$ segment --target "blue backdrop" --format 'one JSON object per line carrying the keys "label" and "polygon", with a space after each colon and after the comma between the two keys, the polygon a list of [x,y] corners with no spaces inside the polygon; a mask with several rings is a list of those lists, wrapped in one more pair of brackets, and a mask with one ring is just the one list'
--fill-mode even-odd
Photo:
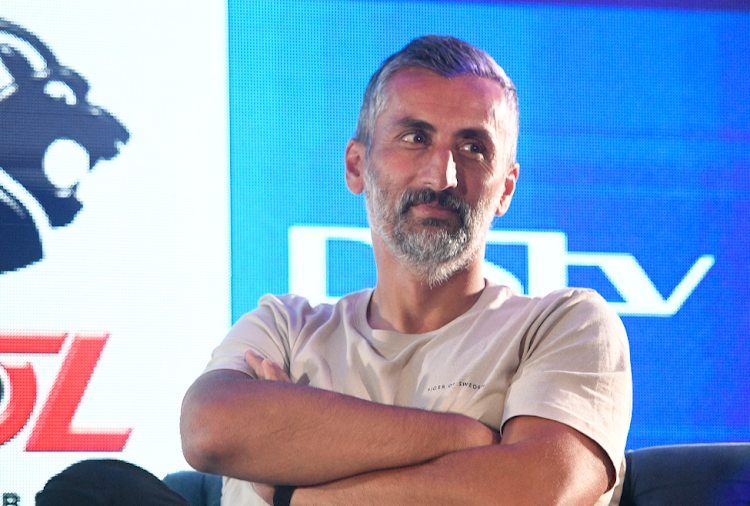
{"label": "blue backdrop", "polygon": [[[432,33],[457,36],[489,52],[516,82],[520,97],[521,123],[518,157],[521,167],[520,182],[509,213],[495,222],[492,229],[565,234],[568,252],[631,255],[658,293],[666,301],[701,257],[715,262],[696,282],[674,314],[660,315],[620,310],[630,338],[634,381],[634,413],[628,448],[675,443],[750,440],[750,348],[749,344],[750,230],[750,13],[613,7],[441,2],[327,1],[229,1],[229,61],[232,272],[232,310],[234,319],[254,307],[261,294],[289,292],[289,229],[297,225],[368,227],[363,201],[347,192],[343,177],[343,150],[355,127],[361,98],[369,77],[383,60],[416,36]],[[326,294],[334,297],[375,283],[375,267],[366,244],[354,241],[328,240],[324,264],[310,264],[310,270],[325,269]],[[567,285],[593,287],[616,305],[630,302],[619,283],[624,272],[571,261],[567,265]],[[527,244],[489,246],[487,258],[512,274],[528,294],[533,268]]]}

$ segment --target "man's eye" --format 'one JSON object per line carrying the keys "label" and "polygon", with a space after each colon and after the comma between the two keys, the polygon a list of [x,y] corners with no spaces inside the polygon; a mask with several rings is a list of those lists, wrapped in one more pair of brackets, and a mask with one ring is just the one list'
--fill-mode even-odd
{"label": "man's eye", "polygon": [[424,135],[420,133],[410,133],[403,136],[402,139],[407,142],[417,144],[422,144],[426,142],[426,139]]}
{"label": "man's eye", "polygon": [[474,142],[467,142],[460,147],[461,150],[468,153],[480,155],[484,154],[484,148],[481,144]]}

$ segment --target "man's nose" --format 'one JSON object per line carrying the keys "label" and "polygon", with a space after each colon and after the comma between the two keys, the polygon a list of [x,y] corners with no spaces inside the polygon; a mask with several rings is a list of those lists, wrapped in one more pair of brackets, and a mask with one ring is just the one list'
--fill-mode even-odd
{"label": "man's nose", "polygon": [[449,188],[453,188],[457,186],[457,172],[452,150],[448,149],[441,149],[434,151],[427,167],[425,167],[423,175],[424,185],[436,191],[442,191]]}

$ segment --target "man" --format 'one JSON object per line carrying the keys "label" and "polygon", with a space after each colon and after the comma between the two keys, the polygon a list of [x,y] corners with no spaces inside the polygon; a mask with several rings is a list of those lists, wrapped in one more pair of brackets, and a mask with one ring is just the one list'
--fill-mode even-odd
{"label": "man", "polygon": [[356,135],[346,147],[346,184],[354,194],[365,193],[377,270],[377,287],[343,297],[337,304],[312,307],[301,296],[262,297],[259,308],[241,318],[216,350],[206,370],[185,395],[181,425],[185,457],[197,470],[226,476],[223,504],[262,504],[256,494],[274,505],[560,504],[579,505],[608,504],[622,464],[631,408],[631,384],[627,341],[622,324],[603,299],[590,290],[568,289],[535,300],[487,283],[481,275],[485,237],[493,218],[507,212],[520,170],[515,158],[519,122],[515,86],[490,56],[458,39],[431,36],[417,39],[384,63],[367,86]]}

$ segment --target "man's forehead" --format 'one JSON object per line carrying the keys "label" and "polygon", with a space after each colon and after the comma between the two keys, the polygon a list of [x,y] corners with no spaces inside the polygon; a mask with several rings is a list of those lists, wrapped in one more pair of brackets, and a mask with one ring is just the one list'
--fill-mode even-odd
{"label": "man's forehead", "polygon": [[453,84],[462,84],[467,83],[471,86],[463,86],[467,93],[471,92],[503,101],[505,97],[503,85],[498,81],[490,77],[479,76],[471,74],[464,74],[446,77],[426,68],[418,67],[411,67],[400,70],[389,77],[386,83],[386,90],[389,95],[414,88],[439,88],[449,86]]}
{"label": "man's forehead", "polygon": [[505,130],[504,123],[509,114],[503,86],[497,81],[491,78],[472,75],[464,75],[453,77],[444,77],[427,69],[417,68],[410,68],[399,71],[388,80],[385,91],[386,101],[377,122],[380,126],[384,126],[380,120],[387,116],[387,126],[419,126],[437,128],[437,120],[449,120],[459,129],[486,128]]}

